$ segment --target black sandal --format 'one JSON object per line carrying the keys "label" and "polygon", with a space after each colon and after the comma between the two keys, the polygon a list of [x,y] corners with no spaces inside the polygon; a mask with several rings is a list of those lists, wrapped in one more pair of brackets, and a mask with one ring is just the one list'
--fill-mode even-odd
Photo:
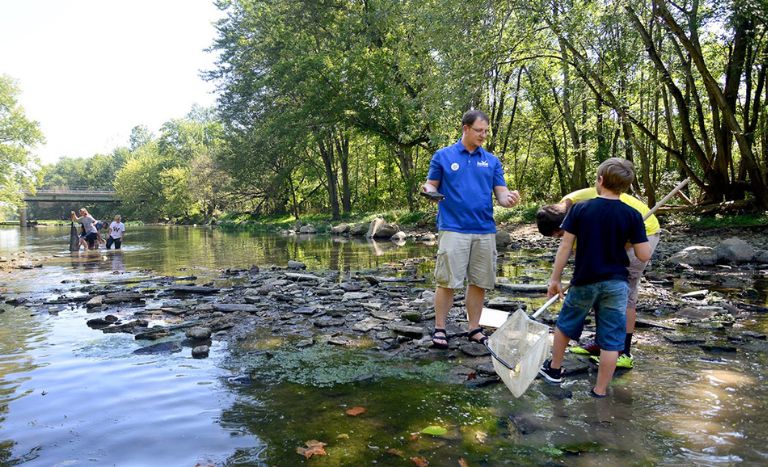
{"label": "black sandal", "polygon": [[[488,337],[489,336],[485,335],[482,328],[479,327],[475,329],[468,331],[467,335],[467,339],[471,342],[478,343],[483,345],[487,345]],[[482,337],[478,339],[475,339],[472,337],[478,334],[480,334]]]}
{"label": "black sandal", "polygon": [[[438,349],[444,350],[449,348],[448,341],[448,336],[446,330],[442,328],[435,328],[432,334],[432,347]],[[445,343],[439,343],[434,340],[438,340],[445,341]],[[442,333],[443,337],[436,335]]]}

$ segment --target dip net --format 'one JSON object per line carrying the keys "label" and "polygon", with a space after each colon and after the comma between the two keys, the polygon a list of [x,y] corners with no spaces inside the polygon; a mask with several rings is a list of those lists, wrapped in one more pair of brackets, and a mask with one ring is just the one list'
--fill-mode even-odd
{"label": "dip net", "polygon": [[515,397],[521,396],[527,389],[538,373],[539,369],[550,353],[549,327],[532,319],[522,310],[518,309],[489,337],[488,346],[493,355],[492,362],[496,372]]}

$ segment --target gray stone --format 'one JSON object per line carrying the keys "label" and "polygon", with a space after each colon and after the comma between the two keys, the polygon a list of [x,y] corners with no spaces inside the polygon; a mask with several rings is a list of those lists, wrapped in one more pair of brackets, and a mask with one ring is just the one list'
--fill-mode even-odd
{"label": "gray stone", "polygon": [[362,284],[361,284],[357,282],[345,282],[339,285],[339,287],[346,292],[356,292],[362,290]]}
{"label": "gray stone", "polygon": [[369,226],[364,223],[359,223],[351,226],[350,225],[349,234],[352,236],[362,236],[366,234]]}
{"label": "gray stone", "polygon": [[372,294],[365,292],[345,292],[342,297],[342,301],[359,300],[366,299],[372,297]]}
{"label": "gray stone", "polygon": [[689,307],[685,307],[677,312],[676,317],[686,318],[692,320],[698,321],[711,319],[717,315],[716,311],[712,309],[706,309]]}
{"label": "gray stone", "polygon": [[390,237],[390,240],[395,241],[404,241],[406,238],[407,237],[405,233],[401,231],[399,231]]}
{"label": "gray stone", "polygon": [[317,232],[317,230],[313,225],[309,224],[307,225],[301,226],[299,230],[299,233],[304,234],[313,234]]}
{"label": "gray stone", "polygon": [[314,315],[317,310],[317,308],[313,306],[303,306],[305,307],[300,307],[293,310],[294,313],[302,315]]}
{"label": "gray stone", "polygon": [[395,323],[390,323],[388,326],[389,329],[396,333],[400,335],[407,336],[413,338],[421,338],[424,334],[424,328],[417,326],[411,326]]}
{"label": "gray stone", "polygon": [[478,343],[465,343],[458,348],[464,353],[469,356],[474,357],[482,357],[490,355],[489,351],[485,345]]}
{"label": "gray stone", "polygon": [[371,315],[382,320],[388,321],[392,321],[396,319],[398,317],[395,313],[387,311],[374,311]]}
{"label": "gray stone", "polygon": [[756,253],[755,249],[745,241],[737,237],[733,237],[723,241],[715,247],[715,253],[719,261],[731,263],[743,263],[750,262],[754,257]]}
{"label": "gray stone", "polygon": [[709,292],[708,290],[704,289],[705,290],[700,290],[694,291],[681,295],[682,298],[704,298]]}
{"label": "gray stone", "polygon": [[306,265],[302,262],[299,261],[289,260],[287,264],[288,269],[301,270],[306,269]]}
{"label": "gray stone", "polygon": [[191,352],[193,358],[199,359],[208,357],[210,349],[209,346],[205,345],[201,345],[193,348]]}
{"label": "gray stone", "polygon": [[169,291],[179,294],[195,294],[208,295],[213,294],[219,292],[220,288],[202,286],[182,285],[175,285],[168,288]]}
{"label": "gray stone", "polygon": [[321,328],[328,327],[338,327],[343,326],[347,323],[344,319],[340,318],[335,318],[326,316],[313,321],[314,326]]}
{"label": "gray stone", "polygon": [[375,218],[369,225],[368,230],[365,235],[368,238],[390,238],[401,229],[395,224],[386,223],[384,219],[380,218]]}
{"label": "gray stone", "polygon": [[331,228],[331,233],[336,235],[340,235],[346,233],[350,231],[350,225],[345,223],[343,223],[338,225]]}
{"label": "gray stone", "polygon": [[85,303],[86,308],[93,308],[102,306],[104,300],[104,296],[102,295],[97,295],[89,300]]}
{"label": "gray stone", "polygon": [[515,311],[518,309],[526,310],[526,304],[519,301],[509,299],[508,297],[502,296],[491,298],[488,303],[487,307],[504,311]]}
{"label": "gray stone", "polygon": [[182,346],[177,342],[164,342],[162,343],[155,344],[135,350],[133,354],[141,355],[158,354],[166,354],[179,352],[182,350]]}
{"label": "gray stone", "polygon": [[112,324],[112,323],[103,318],[93,318],[95,319],[91,319],[86,322],[87,326],[92,328],[95,329],[100,329],[108,326]]}
{"label": "gray stone", "polygon": [[429,232],[418,236],[417,241],[422,242],[429,243],[427,242],[432,242],[436,241],[437,238],[433,233]]}
{"label": "gray stone", "polygon": [[144,332],[135,334],[135,340],[156,340],[170,336],[171,332],[164,328],[160,327],[156,327]]}
{"label": "gray stone", "polygon": [[194,328],[187,329],[185,333],[186,337],[196,340],[205,340],[210,338],[212,333],[211,329],[207,327],[192,327]]}
{"label": "gray stone", "polygon": [[103,303],[107,304],[111,304],[129,302],[142,302],[144,298],[143,294],[135,292],[117,292],[106,294],[103,299]]}
{"label": "gray stone", "polygon": [[672,255],[667,261],[674,264],[687,264],[693,266],[711,266],[717,264],[718,256],[713,248],[702,246],[690,246]]}
{"label": "gray stone", "polygon": [[312,274],[292,273],[286,273],[285,276],[289,279],[299,282],[320,282],[323,280],[322,278]]}
{"label": "gray stone", "polygon": [[353,327],[354,330],[364,332],[368,332],[378,327],[380,327],[383,321],[372,317],[369,317],[355,324]]}
{"label": "gray stone", "polygon": [[245,312],[249,313],[253,313],[258,312],[260,308],[254,305],[248,304],[230,304],[214,303],[212,307],[214,311],[218,311],[224,313]]}
{"label": "gray stone", "polygon": [[422,321],[422,315],[420,312],[416,311],[405,311],[400,314],[400,317],[405,320],[412,322],[418,322]]}
{"label": "gray stone", "polygon": [[674,344],[696,344],[705,342],[707,340],[705,338],[695,335],[671,334],[664,334],[664,339]]}
{"label": "gray stone", "polygon": [[496,235],[495,239],[497,248],[505,248],[512,243],[512,239],[510,233],[506,231],[498,229]]}
{"label": "gray stone", "polygon": [[759,264],[768,264],[768,250],[760,250],[758,251],[757,251],[753,259],[753,261]]}

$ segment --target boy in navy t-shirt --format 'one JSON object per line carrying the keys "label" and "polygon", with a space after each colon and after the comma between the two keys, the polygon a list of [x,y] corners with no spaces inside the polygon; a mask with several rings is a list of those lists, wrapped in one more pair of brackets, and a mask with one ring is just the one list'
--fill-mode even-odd
{"label": "boy in navy t-shirt", "polygon": [[634,178],[634,170],[631,162],[620,158],[610,158],[598,166],[596,186],[599,197],[573,206],[563,222],[562,228],[565,232],[560,243],[548,287],[548,296],[563,295],[561,275],[577,239],[575,266],[570,289],[565,299],[556,324],[551,360],[546,361],[538,373],[550,383],[562,383],[562,363],[566,347],[570,339],[578,341],[584,326],[584,320],[590,309],[594,307],[597,324],[597,342],[601,349],[599,369],[596,383],[590,394],[595,397],[605,397],[616,366],[619,351],[624,349],[629,262],[626,250],[627,244],[631,244],[636,257],[642,261],[649,261],[651,253],[642,218],[639,212],[620,201],[619,196],[628,189]]}

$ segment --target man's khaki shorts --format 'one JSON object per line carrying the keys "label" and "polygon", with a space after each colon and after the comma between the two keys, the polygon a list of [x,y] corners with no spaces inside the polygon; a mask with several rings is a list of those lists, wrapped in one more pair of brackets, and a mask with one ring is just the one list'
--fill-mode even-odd
{"label": "man's khaki shorts", "polygon": [[[629,292],[627,306],[628,309],[636,309],[638,297],[639,282],[648,262],[642,262],[638,260],[634,253],[633,247],[627,250],[627,254],[630,263],[628,268],[629,278]],[[652,256],[660,240],[660,233],[648,236]]]}
{"label": "man's khaki shorts", "polygon": [[455,289],[463,288],[465,279],[472,285],[489,290],[494,288],[496,275],[496,234],[466,234],[448,231],[439,231],[439,244],[434,273],[436,285],[440,287]]}

